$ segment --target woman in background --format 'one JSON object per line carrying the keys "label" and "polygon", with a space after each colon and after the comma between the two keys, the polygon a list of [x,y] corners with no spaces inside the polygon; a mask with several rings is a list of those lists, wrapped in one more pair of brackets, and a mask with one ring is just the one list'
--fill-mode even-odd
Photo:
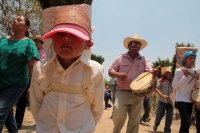
{"label": "woman in background", "polygon": [[13,31],[13,35],[11,36],[4,37],[0,39],[0,132],[2,132],[4,123],[10,133],[18,133],[18,131],[13,113],[13,106],[15,103],[25,91],[29,82],[29,77],[31,77],[34,63],[39,59],[39,55],[36,47],[33,41],[27,37],[26,36],[28,28],[29,29],[30,25],[30,21],[26,18],[23,16],[18,16],[13,20],[12,27]]}

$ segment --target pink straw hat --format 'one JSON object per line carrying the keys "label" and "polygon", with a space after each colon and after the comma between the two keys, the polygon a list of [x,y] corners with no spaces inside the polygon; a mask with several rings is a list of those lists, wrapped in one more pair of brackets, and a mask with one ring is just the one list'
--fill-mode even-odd
{"label": "pink straw hat", "polygon": [[47,33],[43,36],[43,39],[47,39],[52,38],[55,33],[62,32],[69,33],[85,41],[91,40],[91,23],[90,19],[87,14],[78,8],[76,7],[67,7],[67,8],[62,10],[58,13],[54,22],[53,29]]}

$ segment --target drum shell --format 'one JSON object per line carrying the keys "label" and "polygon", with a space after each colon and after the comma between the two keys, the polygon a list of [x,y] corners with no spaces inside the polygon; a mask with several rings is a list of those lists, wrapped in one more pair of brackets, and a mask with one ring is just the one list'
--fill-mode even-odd
{"label": "drum shell", "polygon": [[191,93],[191,99],[195,104],[196,108],[200,109],[200,89],[198,88],[199,89],[194,89]]}
{"label": "drum shell", "polygon": [[148,72],[144,72],[142,73],[135,78],[133,80],[130,85],[130,87],[135,95],[140,97],[149,96],[150,96],[153,91],[155,90],[155,86],[154,85],[155,81],[157,81],[155,77],[153,76],[154,75]]}

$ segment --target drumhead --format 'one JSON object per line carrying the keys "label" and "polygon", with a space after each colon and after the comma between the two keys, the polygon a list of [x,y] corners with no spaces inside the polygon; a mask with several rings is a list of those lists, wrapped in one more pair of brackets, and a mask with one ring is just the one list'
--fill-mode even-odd
{"label": "drumhead", "polygon": [[191,95],[191,99],[195,102],[200,102],[200,89],[196,89],[192,91]]}
{"label": "drumhead", "polygon": [[153,74],[152,74],[148,72],[144,72],[142,73],[135,78],[133,80],[130,85],[130,87],[133,91],[137,91],[149,88],[149,85],[150,87],[153,83]]}

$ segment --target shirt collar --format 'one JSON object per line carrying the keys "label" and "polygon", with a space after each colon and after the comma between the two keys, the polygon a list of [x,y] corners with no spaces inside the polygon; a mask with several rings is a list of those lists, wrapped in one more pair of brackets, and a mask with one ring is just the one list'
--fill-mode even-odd
{"label": "shirt collar", "polygon": [[[76,63],[80,61],[86,65],[88,66],[93,67],[93,66],[90,59],[89,58],[86,54],[82,53],[82,55],[73,63]],[[45,66],[49,64],[55,60],[57,60],[58,62],[57,55],[56,53],[52,56],[53,57],[49,59],[43,66]]]}
{"label": "shirt collar", "polygon": [[[124,56],[122,57],[129,58],[131,59],[131,58],[128,53],[128,52],[122,55]],[[143,57],[138,53],[137,59],[141,59]]]}

